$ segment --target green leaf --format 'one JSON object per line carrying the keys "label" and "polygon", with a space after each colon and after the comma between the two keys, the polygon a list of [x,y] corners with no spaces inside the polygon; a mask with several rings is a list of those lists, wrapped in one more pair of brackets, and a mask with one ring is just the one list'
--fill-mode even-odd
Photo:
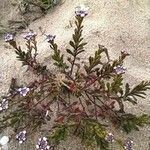
{"label": "green leaf", "polygon": [[92,73],[94,71],[95,67],[97,67],[100,63],[101,65],[101,56],[102,50],[98,49],[100,50],[98,50],[95,52],[95,56],[94,57],[90,56],[89,59],[89,65],[87,66],[86,64],[84,68],[87,73],[88,74]]}
{"label": "green leaf", "polygon": [[124,101],[128,101],[134,104],[137,104],[137,98],[135,97],[139,97],[145,99],[145,97],[146,93],[145,93],[149,88],[150,90],[150,82],[146,81],[147,82],[142,81],[141,83],[136,86],[132,89],[131,90],[128,83],[126,83],[125,89],[125,93],[123,97]]}
{"label": "green leaf", "polygon": [[81,50],[77,52],[77,55],[85,51],[83,50]]}
{"label": "green leaf", "polygon": [[75,42],[70,41],[69,45],[70,44],[75,50],[76,48],[76,47],[74,43]]}
{"label": "green leaf", "polygon": [[[52,58],[55,62],[54,61],[54,65],[62,69],[63,69],[63,70],[68,68],[67,64],[64,62],[64,55],[62,54],[61,53],[59,49],[58,48],[57,44],[56,44],[53,42],[49,44],[52,44],[50,46],[53,50],[54,52],[52,56]],[[70,52],[72,51],[67,50]]]}
{"label": "green leaf", "polygon": [[129,133],[133,130],[139,131],[139,127],[146,125],[150,125],[150,115],[145,114],[140,116],[138,116],[131,114],[123,114],[125,115],[121,115],[118,123],[119,127],[121,127],[123,130],[124,131],[127,133]]}
{"label": "green leaf", "polygon": [[122,89],[122,84],[123,86],[122,82],[123,80],[122,75],[118,75],[113,77],[113,82],[111,84],[111,93],[114,94],[112,93],[116,94],[119,93]]}
{"label": "green leaf", "polygon": [[72,54],[70,55],[74,56],[74,54],[70,49],[66,49],[67,53]]}
{"label": "green leaf", "polygon": [[78,46],[79,48],[83,48],[87,43],[83,43]]}
{"label": "green leaf", "polygon": [[53,144],[58,144],[62,141],[67,139],[67,138],[70,134],[69,128],[67,126],[63,125],[61,126],[59,126],[53,129],[53,131],[49,136],[49,141],[55,143]]}

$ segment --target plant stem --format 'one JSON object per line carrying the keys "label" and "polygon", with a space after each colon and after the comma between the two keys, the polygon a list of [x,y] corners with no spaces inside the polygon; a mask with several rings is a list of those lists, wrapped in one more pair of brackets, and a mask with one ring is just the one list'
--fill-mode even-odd
{"label": "plant stem", "polygon": [[76,57],[76,56],[75,54],[72,64],[70,73],[70,77],[72,75],[73,69],[75,63]]}
{"label": "plant stem", "polygon": [[39,104],[43,102],[47,97],[51,95],[51,93],[48,93],[44,98],[36,103],[33,107],[28,110],[30,110],[35,107]]}
{"label": "plant stem", "polygon": [[98,120],[97,112],[96,99],[94,97],[94,103],[95,115],[96,120]]}
{"label": "plant stem", "polygon": [[34,62],[36,62],[36,56],[38,55],[37,50],[37,43],[35,39],[34,39],[33,43],[35,52],[34,55],[33,60],[34,58]]}

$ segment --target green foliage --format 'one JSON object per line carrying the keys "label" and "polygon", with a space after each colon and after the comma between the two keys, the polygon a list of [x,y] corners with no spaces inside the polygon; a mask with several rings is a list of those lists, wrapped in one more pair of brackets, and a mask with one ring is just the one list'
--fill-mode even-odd
{"label": "green foliage", "polygon": [[62,1],[60,0],[39,0],[39,1],[41,5],[41,7],[42,5],[45,10],[46,11],[51,8],[60,3]]}
{"label": "green foliage", "polygon": [[20,46],[17,46],[17,43],[14,41],[13,40],[10,44],[15,48],[15,52],[17,56],[15,57],[20,61],[21,61],[23,66],[27,65],[29,67],[27,68],[31,70],[31,67],[39,76],[40,74],[45,75],[48,70],[47,71],[47,66],[44,66],[39,63],[39,61],[38,63],[36,59],[37,53],[37,43],[34,37],[31,42],[30,40],[26,42],[27,51],[23,51]]}
{"label": "green foliage", "polygon": [[122,115],[119,117],[118,124],[121,129],[127,133],[129,133],[133,130],[139,131],[139,127],[143,127],[145,125],[150,125],[150,115],[144,114],[140,116],[138,116],[131,114],[126,114]]}
{"label": "green foliage", "polygon": [[[22,64],[25,65],[29,65],[30,66],[33,61],[34,58],[35,60],[37,49],[36,42],[34,38],[34,41],[30,42],[32,41],[27,41],[26,44],[27,48],[27,52],[23,51],[20,46],[18,48],[16,42],[13,42],[12,45],[15,49],[15,53],[17,54],[17,57],[19,61],[22,61]],[[33,56],[32,52],[34,47],[35,51],[34,56]]]}
{"label": "green foliage", "polygon": [[[22,107],[24,106],[18,105],[18,108],[19,109],[17,109],[13,111],[12,111],[6,115],[4,115],[2,119],[0,121],[0,130],[2,130],[4,128],[9,127],[13,127],[14,131],[17,132],[21,130],[23,128],[29,128],[30,132],[32,132],[39,128],[41,128],[42,124],[45,123],[42,113],[41,114],[37,114],[31,115],[31,112],[26,110],[27,109]],[[17,104],[12,104],[16,106],[17,106]]]}
{"label": "green foliage", "polygon": [[100,49],[95,52],[95,56],[94,57],[90,56],[89,59],[89,66],[86,65],[84,66],[87,73],[88,74],[93,73],[91,72],[96,72],[94,71],[100,69],[97,67],[98,68],[94,68],[100,64],[102,64],[101,60],[100,62],[101,57],[101,53],[104,51]]}
{"label": "green foliage", "polygon": [[126,101],[128,101],[132,103],[133,104],[137,104],[137,97],[144,98],[145,98],[146,94],[145,91],[149,89],[150,89],[150,82],[146,81],[142,81],[141,83],[136,86],[132,89],[130,89],[129,85],[127,82],[125,88],[125,92],[123,96],[123,100]]}
{"label": "green foliage", "polygon": [[122,93],[122,87],[123,83],[122,85],[123,78],[122,75],[115,75],[113,78],[113,82],[111,83],[107,83],[107,88],[108,94],[112,95],[110,94],[116,94],[117,96],[118,93]]}
{"label": "green foliage", "polygon": [[82,37],[82,33],[83,29],[82,31],[83,26],[82,25],[83,19],[82,17],[78,17],[77,15],[75,23],[76,25],[76,29],[75,27],[74,33],[72,38],[74,39],[69,42],[69,43],[73,50],[67,49],[66,50],[69,55],[71,55],[71,57],[68,57],[68,61],[69,61],[71,65],[70,69],[71,67],[70,71],[70,74],[71,76],[75,65],[75,61],[79,58],[77,56],[83,52],[84,52],[84,47],[87,43],[82,42],[83,38]]}
{"label": "green foliage", "polygon": [[15,52],[16,52],[17,56],[17,58],[18,60],[23,62],[23,65],[28,65],[27,61],[30,57],[29,58],[29,53],[21,50],[20,46]]}
{"label": "green foliage", "polygon": [[64,55],[60,53],[62,52],[58,49],[58,48],[57,44],[52,41],[50,46],[54,53],[53,52],[52,58],[55,62],[54,61],[54,65],[62,69],[63,70],[67,69],[68,67],[66,63],[64,61]]}
{"label": "green foliage", "polygon": [[70,126],[64,125],[59,125],[61,126],[56,126],[53,130],[48,137],[50,142],[51,143],[56,144],[56,145],[60,143],[62,141],[66,140],[70,135]]}
{"label": "green foliage", "polygon": [[57,145],[58,144],[62,141],[66,140],[68,137],[72,135],[81,138],[82,142],[87,146],[93,148],[91,147],[95,144],[103,150],[109,150],[109,144],[105,139],[105,138],[107,134],[107,130],[106,132],[105,126],[95,121],[96,120],[84,119],[86,120],[82,120],[82,122],[75,124],[68,124],[56,126],[53,130],[49,136],[49,141],[52,143]]}
{"label": "green foliage", "polygon": [[103,126],[103,125],[99,123],[94,120],[86,119],[87,120],[83,120],[80,125],[76,131],[76,135],[81,138],[82,142],[86,144],[88,147],[92,147],[93,145],[97,144],[97,146],[101,148],[103,150],[108,150],[109,146],[108,142],[105,139],[105,138],[107,134],[107,132],[105,126]]}
{"label": "green foliage", "polygon": [[44,13],[48,10],[61,2],[61,0],[24,0],[21,2],[25,5],[23,6],[27,8],[24,9],[28,10],[31,4],[32,5],[40,8],[43,13],[44,11]]}

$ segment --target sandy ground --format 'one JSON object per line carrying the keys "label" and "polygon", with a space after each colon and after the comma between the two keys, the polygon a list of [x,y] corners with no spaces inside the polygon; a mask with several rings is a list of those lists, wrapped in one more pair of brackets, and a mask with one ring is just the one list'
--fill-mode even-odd
{"label": "sandy ground", "polygon": [[[56,41],[58,42],[62,51],[68,46],[68,42],[70,39],[73,32],[74,20],[74,7],[81,3],[87,4],[90,8],[89,13],[84,22],[84,33],[85,39],[88,43],[86,53],[82,56],[83,60],[91,54],[97,49],[98,43],[107,47],[112,58],[116,58],[121,50],[125,50],[132,55],[126,60],[125,65],[128,69],[124,79],[132,85],[138,83],[143,80],[150,80],[150,12],[150,0],[82,0],[66,0],[62,5],[58,6],[52,11],[51,11],[44,17],[31,23],[29,28],[34,30],[39,34],[37,38],[39,45],[39,60],[45,62],[50,61],[51,52],[49,49],[48,45],[44,40],[44,38],[39,30],[39,27],[43,29],[47,33],[53,34],[57,35]],[[0,40],[0,93],[1,95],[5,94],[9,86],[12,77],[17,77],[20,83],[26,84],[30,78],[32,80],[32,75],[25,72],[25,68],[21,68],[21,62],[16,61],[14,51],[2,40]],[[134,150],[149,150],[150,136],[150,127],[144,127],[138,132],[133,132],[128,136],[133,138],[134,142]],[[133,112],[138,114],[145,113],[150,113],[150,92],[148,92],[148,97],[144,100],[139,100],[139,104],[136,106],[127,106],[128,111]],[[67,141],[62,143],[58,149],[63,150],[63,148],[67,150],[82,150],[83,148],[79,141],[75,139],[71,139]],[[13,147],[9,147],[10,150],[22,149],[25,150],[32,150],[30,143],[25,146],[21,147],[13,143]],[[22,45],[22,40],[17,38]],[[48,65],[51,66],[51,61]],[[127,137],[126,134],[122,136]]]}

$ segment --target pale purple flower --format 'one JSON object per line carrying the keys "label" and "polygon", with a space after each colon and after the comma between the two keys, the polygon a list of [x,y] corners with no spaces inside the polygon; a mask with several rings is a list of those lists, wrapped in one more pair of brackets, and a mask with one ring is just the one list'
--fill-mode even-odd
{"label": "pale purple flower", "polygon": [[88,13],[88,11],[89,7],[85,7],[84,5],[79,5],[81,6],[77,6],[75,9],[75,12],[76,16],[85,17]]}
{"label": "pale purple flower", "polygon": [[26,130],[24,130],[20,132],[16,135],[16,138],[19,142],[21,145],[24,141],[25,143],[26,137],[26,132],[27,134]]}
{"label": "pale purple flower", "polygon": [[14,36],[11,34],[9,33],[8,32],[4,38],[5,42],[10,42],[14,40]]}
{"label": "pale purple flower", "polygon": [[29,88],[25,87],[21,88],[20,87],[17,91],[21,94],[19,95],[26,96],[27,94],[30,90]]}
{"label": "pale purple flower", "polygon": [[48,42],[50,42],[54,41],[54,40],[56,36],[54,35],[55,36],[48,34],[50,35],[46,35],[46,39],[44,39]]}
{"label": "pale purple flower", "polygon": [[30,40],[31,40],[37,36],[37,35],[38,34],[33,31],[29,31],[31,32],[27,32],[23,34],[23,38],[29,41]]}
{"label": "pale purple flower", "polygon": [[133,141],[129,139],[127,139],[124,146],[124,150],[133,150],[132,144],[133,146]]}
{"label": "pale purple flower", "polygon": [[114,67],[115,72],[118,74],[124,74],[126,70],[126,68],[121,65],[118,65]]}
{"label": "pale purple flower", "polygon": [[2,101],[0,103],[0,111],[8,109],[8,100],[6,99],[2,99]]}
{"label": "pale purple flower", "polygon": [[106,141],[111,143],[114,142],[114,135],[112,133],[108,133],[105,138]]}
{"label": "pale purple flower", "polygon": [[47,139],[46,137],[42,137],[44,138],[39,138],[37,144],[36,145],[36,149],[39,150],[49,150],[50,149],[50,145],[49,147]]}

